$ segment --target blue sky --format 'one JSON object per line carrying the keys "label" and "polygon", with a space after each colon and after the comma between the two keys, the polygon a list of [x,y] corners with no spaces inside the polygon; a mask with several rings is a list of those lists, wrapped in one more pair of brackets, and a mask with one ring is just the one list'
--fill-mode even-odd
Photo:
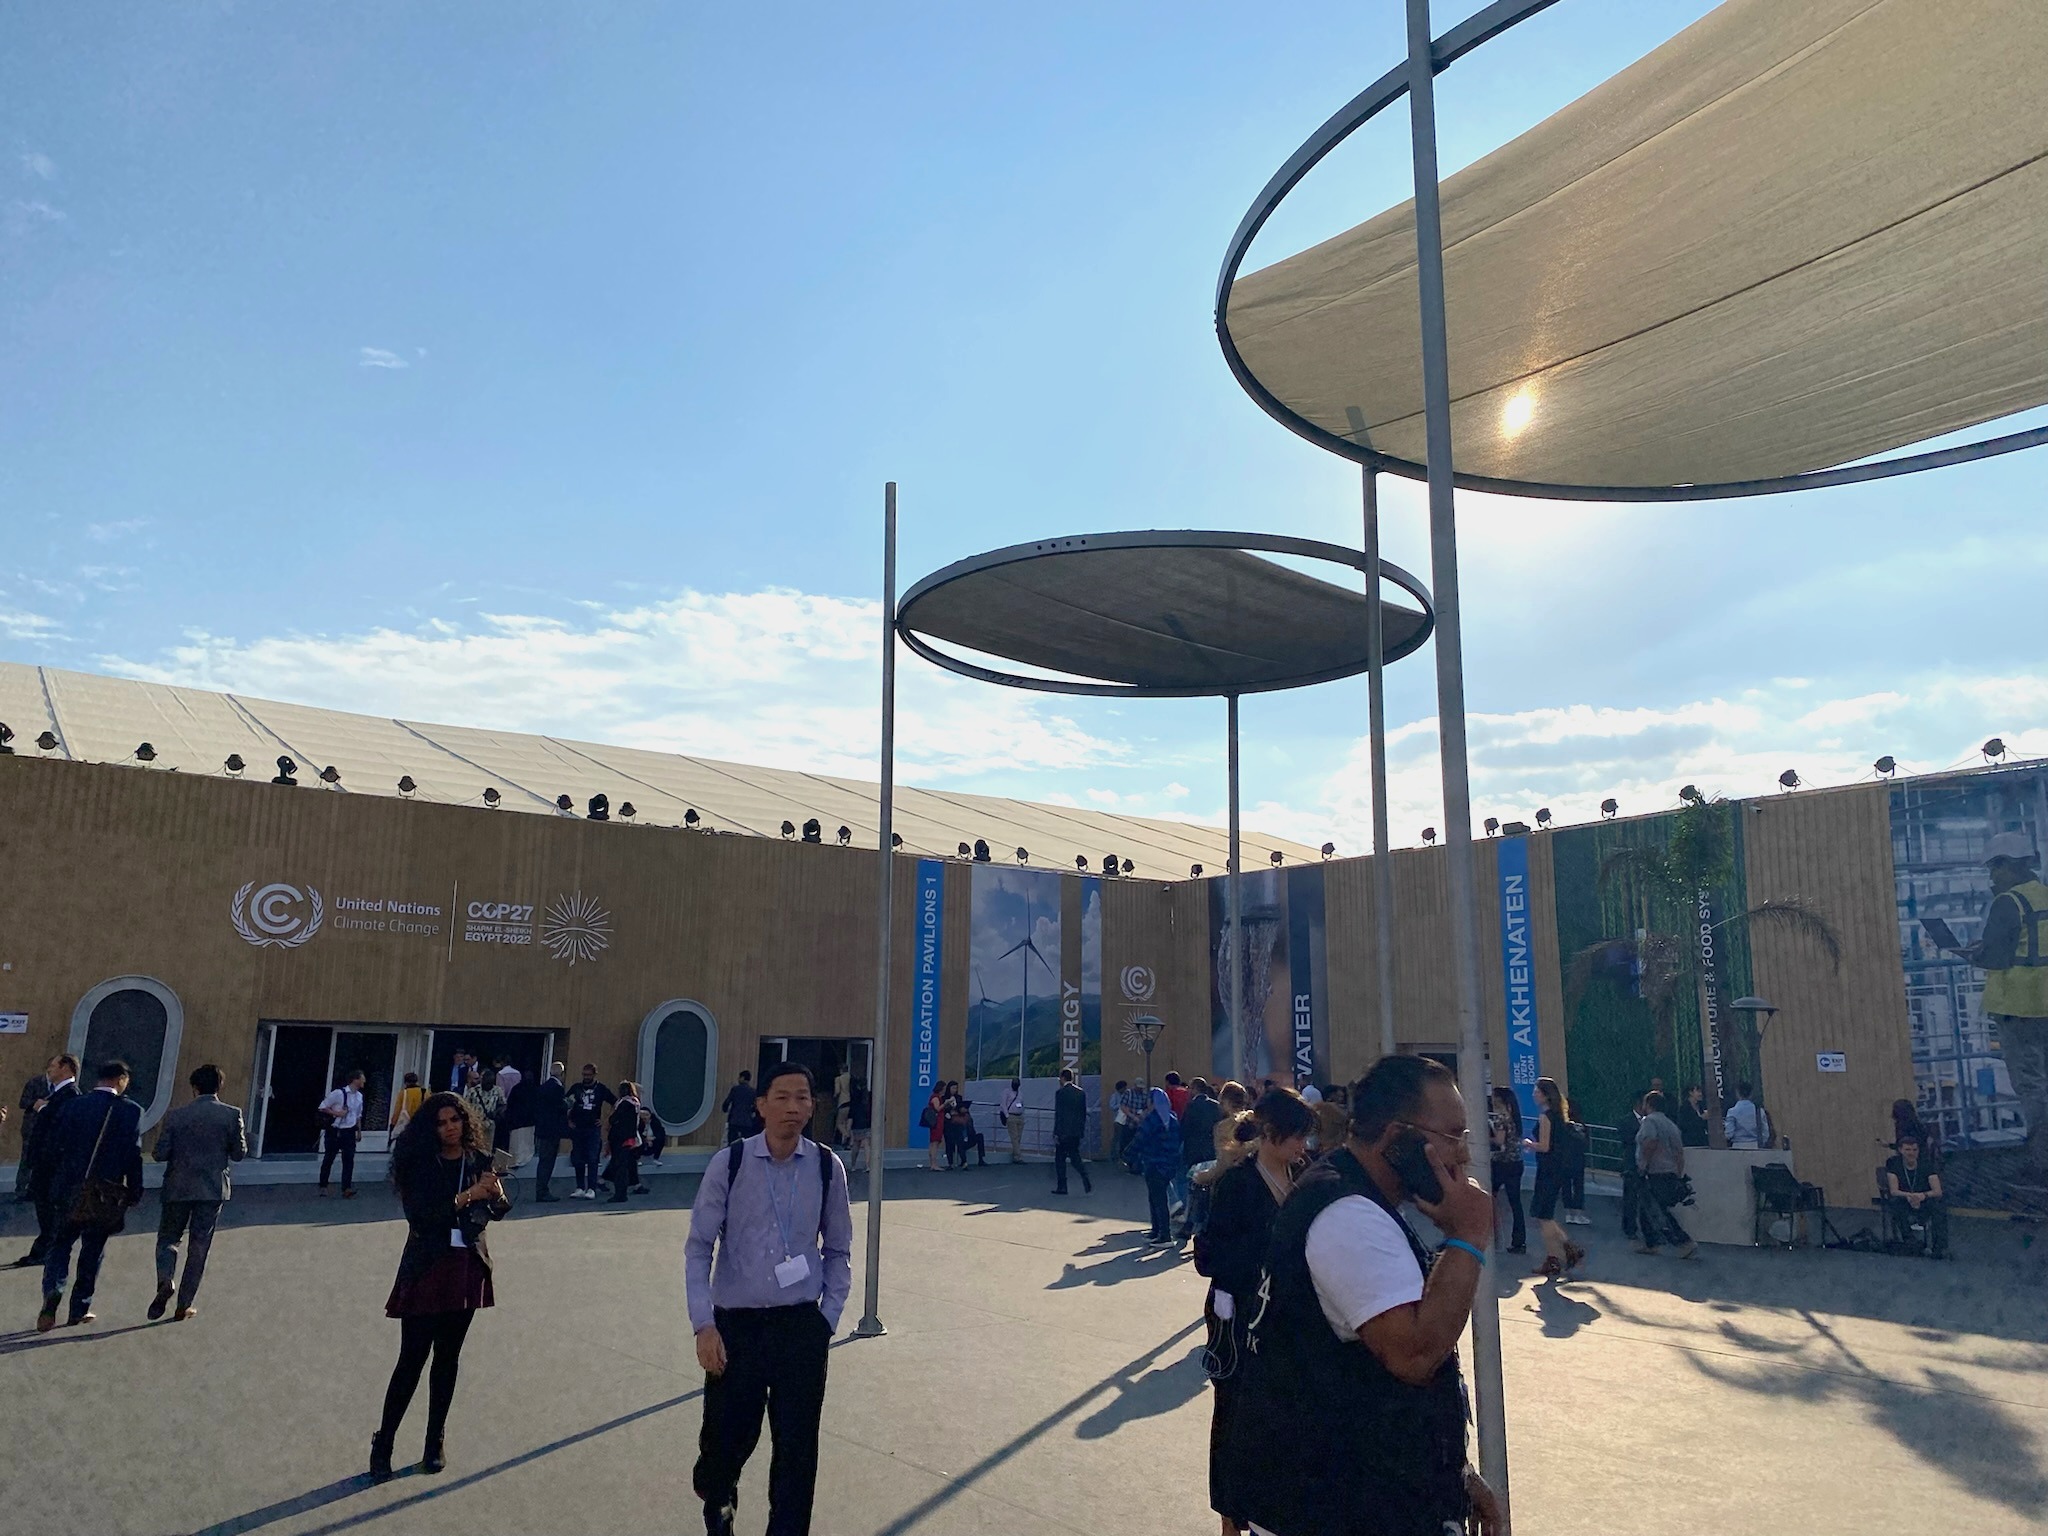
{"label": "blue sky", "polygon": [[[901,482],[905,578],[993,544],[1096,528],[1235,525],[1355,540],[1356,472],[1289,436],[1237,390],[1217,352],[1208,311],[1224,240],[1271,169],[1401,47],[1400,7],[1058,6],[723,7],[629,4],[259,6],[10,7],[0,37],[0,656],[369,711],[871,773],[880,484]],[[1461,503],[1477,814],[1587,816],[1605,793],[1647,810],[1689,779],[1734,794],[1768,789],[1786,765],[1818,784],[1860,775],[1881,751],[1923,768],[1963,761],[1986,735],[2048,752],[2048,687],[2031,634],[2043,587],[2039,455],[1771,504],[1587,508],[1468,498]],[[920,782],[1210,819],[1222,812],[1221,703],[1077,704],[974,688],[904,661],[904,774]],[[1703,13],[1699,0],[1570,0],[1457,66],[1439,86],[1448,172],[1543,117]],[[1273,831],[1364,846],[1363,683],[1246,702],[1247,817]],[[1276,259],[1406,196],[1405,116],[1391,113],[1315,174],[1263,237],[1257,258]],[[1439,820],[1430,667],[1418,658],[1390,678],[1396,838]],[[1387,490],[1389,558],[1427,572],[1421,497],[1403,483]]]}

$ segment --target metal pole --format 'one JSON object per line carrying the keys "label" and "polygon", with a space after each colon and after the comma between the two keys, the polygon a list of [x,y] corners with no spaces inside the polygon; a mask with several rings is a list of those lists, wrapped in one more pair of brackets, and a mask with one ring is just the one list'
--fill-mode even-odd
{"label": "metal pole", "polygon": [[1379,516],[1376,469],[1363,467],[1364,548],[1368,575],[1367,608],[1369,670],[1369,746],[1372,802],[1376,969],[1381,1055],[1393,1055],[1397,1048],[1393,960],[1393,885],[1389,854],[1390,840],[1386,755],[1383,607],[1381,597]]}
{"label": "metal pole", "polygon": [[[1420,327],[1424,384],[1439,723],[1455,1009],[1459,1024],[1459,1079],[1468,1112],[1473,1165],[1484,1168],[1489,1155],[1486,1134],[1487,1071],[1480,1008],[1480,980],[1471,855],[1471,819],[1456,542],[1446,316],[1433,85],[1434,67],[1429,0],[1406,0]],[[1507,1506],[1508,1474],[1497,1293],[1498,1266],[1492,1239],[1472,1314],[1473,1368],[1481,1474]]]}
{"label": "metal pole", "polygon": [[879,1315],[879,1292],[887,1097],[890,1063],[888,1044],[893,943],[893,750],[894,746],[897,486],[889,481],[885,489],[879,826],[878,961],[875,1027],[870,1073],[870,1154],[866,1242],[866,1274],[864,1310],[854,1332],[859,1337],[879,1336],[886,1331]]}
{"label": "metal pole", "polygon": [[1240,836],[1239,705],[1237,694],[1227,695],[1227,749],[1229,816],[1227,886],[1227,945],[1229,994],[1227,1007],[1232,1057],[1232,1077],[1246,1072],[1245,1083],[1249,1089],[1253,1077],[1247,1070],[1241,1021],[1242,979]]}

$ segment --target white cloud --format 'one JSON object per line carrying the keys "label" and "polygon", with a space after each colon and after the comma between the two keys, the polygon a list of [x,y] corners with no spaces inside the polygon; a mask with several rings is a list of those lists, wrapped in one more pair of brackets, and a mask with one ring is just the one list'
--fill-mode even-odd
{"label": "white cloud", "polygon": [[[400,354],[383,348],[364,346],[359,349],[359,367],[393,370],[402,370],[411,367],[411,362]],[[424,349],[419,356],[424,357]]]}
{"label": "white cloud", "polygon": [[40,228],[67,222],[69,217],[65,212],[40,199],[17,199],[7,201],[4,211],[0,211],[0,226],[9,236],[22,237]]}
{"label": "white cloud", "polygon": [[26,173],[42,181],[50,181],[56,179],[57,171],[55,163],[48,155],[34,151],[26,151],[19,156],[20,164]]}
{"label": "white cloud", "polygon": [[[695,593],[629,608],[592,611],[576,621],[517,614],[485,614],[470,622],[433,618],[413,630],[381,628],[355,634],[271,636],[248,641],[198,632],[156,659],[101,658],[108,670],[127,676],[421,721],[533,732],[863,778],[874,777],[879,743],[878,604],[771,588],[755,593]],[[1072,773],[1122,760],[1127,750],[1091,735],[1046,704],[935,673],[905,669],[899,699],[896,749],[904,778],[955,779],[1002,772]]]}
{"label": "white cloud", "polygon": [[54,619],[16,607],[6,601],[0,601],[0,635],[9,639],[39,641],[60,637],[63,633],[61,625]]}
{"label": "white cloud", "polygon": [[113,543],[150,525],[151,520],[147,518],[131,518],[91,524],[87,528],[88,537],[94,542],[102,544]]}

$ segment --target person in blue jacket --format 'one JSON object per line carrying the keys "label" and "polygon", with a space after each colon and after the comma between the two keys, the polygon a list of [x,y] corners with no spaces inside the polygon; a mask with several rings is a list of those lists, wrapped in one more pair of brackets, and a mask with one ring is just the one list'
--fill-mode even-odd
{"label": "person in blue jacket", "polygon": [[1181,1129],[1164,1088],[1155,1087],[1150,1090],[1150,1111],[1142,1120],[1125,1156],[1146,1181],[1151,1223],[1147,1241],[1150,1246],[1171,1246],[1169,1202],[1169,1186],[1181,1171]]}

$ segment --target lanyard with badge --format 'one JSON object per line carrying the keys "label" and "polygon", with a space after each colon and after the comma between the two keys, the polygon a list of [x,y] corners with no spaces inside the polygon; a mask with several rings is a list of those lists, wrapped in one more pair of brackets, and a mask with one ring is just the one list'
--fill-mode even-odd
{"label": "lanyard with badge", "polygon": [[786,1258],[775,1266],[773,1273],[780,1286],[786,1288],[802,1283],[810,1274],[807,1256],[794,1255],[793,1233],[799,1172],[797,1158],[793,1155],[788,1161],[788,1209],[785,1213],[775,1159],[770,1158],[768,1171],[770,1199]]}

